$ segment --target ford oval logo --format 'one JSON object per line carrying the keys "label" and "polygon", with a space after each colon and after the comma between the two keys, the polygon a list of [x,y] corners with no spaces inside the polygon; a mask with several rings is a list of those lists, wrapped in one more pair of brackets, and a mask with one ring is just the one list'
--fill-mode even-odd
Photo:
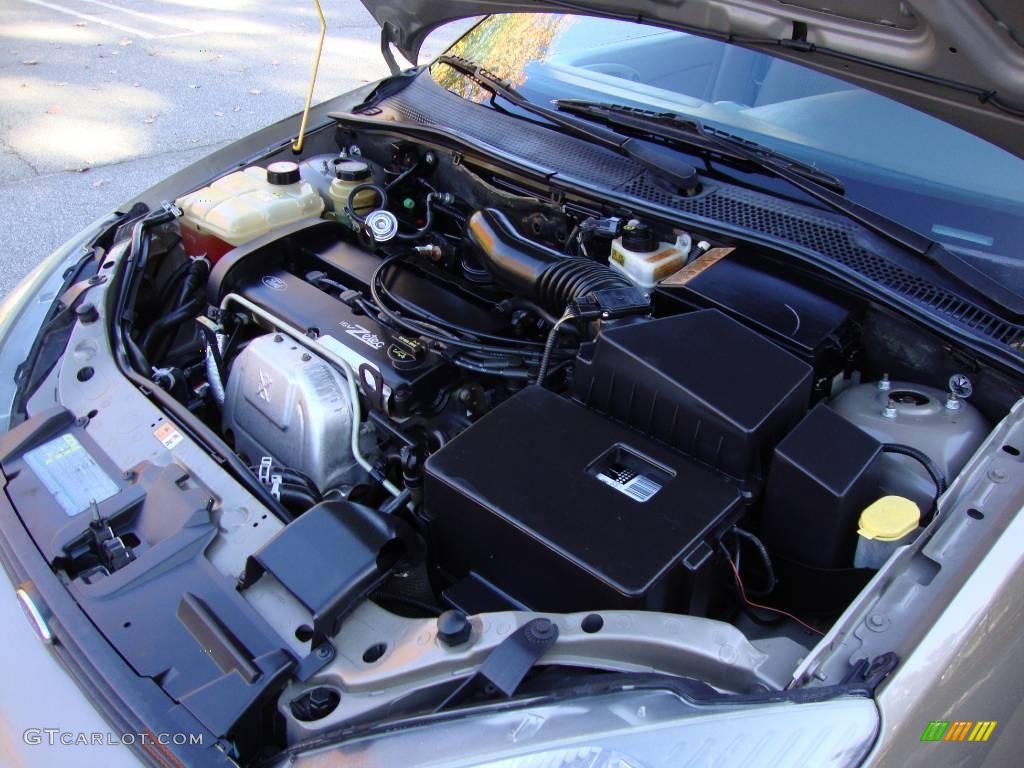
{"label": "ford oval logo", "polygon": [[283,291],[287,290],[287,285],[284,280],[277,276],[273,275],[267,275],[262,278],[262,283],[269,288],[276,291]]}

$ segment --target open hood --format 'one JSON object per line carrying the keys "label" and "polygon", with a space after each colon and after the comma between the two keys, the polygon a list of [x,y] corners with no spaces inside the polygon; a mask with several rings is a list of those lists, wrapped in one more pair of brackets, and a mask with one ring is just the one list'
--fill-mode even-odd
{"label": "open hood", "polygon": [[385,38],[413,63],[427,34],[446,22],[477,15],[514,12],[571,12],[596,14],[661,25],[716,38],[730,37],[732,41],[839,77],[933,115],[1024,157],[1024,5],[1018,0],[706,0],[504,0],[362,0],[381,27]]}

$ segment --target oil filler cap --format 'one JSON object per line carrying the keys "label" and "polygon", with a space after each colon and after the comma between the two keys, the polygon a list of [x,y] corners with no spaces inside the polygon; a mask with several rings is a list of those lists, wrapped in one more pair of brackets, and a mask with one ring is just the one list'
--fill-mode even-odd
{"label": "oil filler cap", "polygon": [[299,167],[296,163],[289,161],[274,162],[267,166],[267,182],[272,185],[279,186],[291,185],[300,182],[300,174]]}

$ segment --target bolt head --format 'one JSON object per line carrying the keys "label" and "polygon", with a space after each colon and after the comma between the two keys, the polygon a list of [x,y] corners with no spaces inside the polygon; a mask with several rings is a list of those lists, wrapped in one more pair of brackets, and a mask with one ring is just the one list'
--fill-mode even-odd
{"label": "bolt head", "polygon": [[437,638],[444,646],[453,647],[466,643],[470,638],[472,627],[466,614],[458,610],[447,610],[437,618]]}
{"label": "bolt head", "polygon": [[98,311],[92,303],[87,302],[79,305],[75,310],[75,314],[79,321],[86,325],[96,321],[99,316]]}

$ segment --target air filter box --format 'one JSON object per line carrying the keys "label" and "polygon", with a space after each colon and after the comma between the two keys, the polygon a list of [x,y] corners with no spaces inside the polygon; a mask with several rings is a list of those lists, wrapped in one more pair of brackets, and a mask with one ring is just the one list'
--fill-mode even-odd
{"label": "air filter box", "polygon": [[812,378],[811,367],[752,330],[714,309],[700,311],[605,329],[594,343],[580,352],[576,364],[576,396],[582,402],[737,479],[748,486],[756,486],[763,476],[774,445],[803,417],[810,401]]}
{"label": "air filter box", "polygon": [[716,537],[736,519],[741,497],[736,487],[719,474],[572,401],[538,387],[529,387],[508,399],[426,461],[425,504],[431,519],[432,549],[444,570],[457,579],[473,573],[531,609],[568,612],[596,609],[641,608],[701,613],[700,601],[712,590],[697,587],[708,576]]}

